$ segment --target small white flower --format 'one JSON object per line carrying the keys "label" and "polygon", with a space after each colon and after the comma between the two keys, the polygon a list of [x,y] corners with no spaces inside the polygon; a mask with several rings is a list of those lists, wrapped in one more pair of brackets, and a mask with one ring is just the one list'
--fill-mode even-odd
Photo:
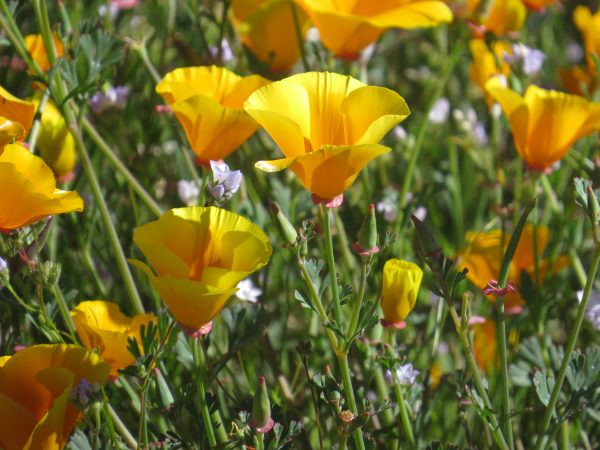
{"label": "small white flower", "polygon": [[427,215],[427,208],[423,206],[421,206],[414,210],[413,215],[419,219],[420,221],[424,221]]}
{"label": "small white flower", "polygon": [[200,186],[193,180],[179,180],[177,183],[178,193],[179,197],[183,203],[189,206],[197,205],[199,198],[200,190]]}
{"label": "small white flower", "polygon": [[[600,331],[600,292],[596,291],[591,291],[590,296],[586,310],[585,317],[592,325],[597,331]],[[578,291],[577,294],[578,301],[581,302],[583,298],[583,291]]]}
{"label": "small white flower", "polygon": [[7,262],[2,258],[0,258],[0,291],[4,286],[7,282],[9,277],[9,271]]}
{"label": "small white flower", "polygon": [[311,27],[307,32],[306,37],[306,41],[316,43],[320,42],[320,34],[319,30],[315,27]]}
{"label": "small white flower", "polygon": [[512,54],[505,53],[504,60],[510,64],[521,64],[523,72],[528,75],[534,74],[540,71],[546,56],[541,50],[531,48],[523,44],[517,43],[512,45]]}
{"label": "small white flower", "polygon": [[[415,381],[420,372],[414,369],[412,363],[408,363],[402,365],[397,369],[395,374],[397,383],[403,385],[412,385]],[[392,376],[392,372],[388,369],[386,372],[386,378],[391,384],[393,381]]]}
{"label": "small white flower", "polygon": [[[222,39],[221,44],[221,61],[226,63],[232,61],[234,57],[233,53],[228,41],[226,39]],[[209,47],[210,53],[213,59],[219,55],[219,50],[217,46],[210,45]]]}
{"label": "small white flower", "polygon": [[366,64],[371,58],[373,54],[375,49],[375,45],[371,44],[361,51],[360,56],[360,61],[364,64]]}
{"label": "small white flower", "polygon": [[441,124],[447,121],[450,109],[450,103],[447,98],[439,98],[435,103],[429,113],[428,117],[429,121],[435,124]]}
{"label": "small white flower", "polygon": [[235,295],[238,299],[249,302],[253,303],[257,303],[259,297],[263,291],[255,286],[254,285],[250,278],[246,278],[238,283],[237,288],[238,290]]}
{"label": "small white flower", "polygon": [[377,203],[376,210],[383,215],[384,220],[389,223],[394,223],[397,217],[397,208],[396,204],[387,198]]}
{"label": "small white flower", "polygon": [[159,199],[163,198],[166,192],[167,182],[168,181],[164,178],[160,178],[154,183],[153,187],[154,193],[156,198]]}
{"label": "small white flower", "polygon": [[407,137],[407,133],[405,129],[401,126],[398,125],[393,128],[393,131],[397,139],[401,141],[405,139]]}
{"label": "small white flower", "polygon": [[566,52],[569,63],[574,64],[580,62],[584,55],[584,51],[580,45],[574,42],[570,42],[567,47]]}

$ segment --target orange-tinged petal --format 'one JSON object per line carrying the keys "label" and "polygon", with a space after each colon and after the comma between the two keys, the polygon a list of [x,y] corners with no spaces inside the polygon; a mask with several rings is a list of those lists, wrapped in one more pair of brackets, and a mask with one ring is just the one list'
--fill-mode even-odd
{"label": "orange-tinged petal", "polygon": [[573,15],[573,20],[580,31],[583,37],[588,68],[591,73],[596,73],[596,66],[594,58],[594,55],[600,56],[600,11],[598,11],[594,14],[592,14],[590,8],[580,5],[575,8]]}
{"label": "orange-tinged petal", "polygon": [[415,1],[411,1],[397,2],[401,4],[394,9],[388,10],[371,17],[371,23],[379,27],[386,28],[396,28],[407,29],[429,27],[436,26],[442,23],[446,23],[451,22],[453,17],[452,12],[448,6],[442,1],[428,0],[419,0]]}
{"label": "orange-tinged petal", "polygon": [[[45,48],[43,38],[40,34],[28,35],[24,37],[27,50],[43,72],[47,70],[51,67]],[[57,35],[53,34],[52,37],[57,57],[61,58],[64,54],[64,47],[61,40]]]}
{"label": "orange-tinged petal", "polygon": [[534,266],[536,252],[534,251],[537,246],[537,255],[540,260],[548,242],[550,230],[544,226],[538,226],[535,230],[532,224],[526,224],[522,231],[521,235],[512,260],[513,267],[519,272],[523,270]]}
{"label": "orange-tinged petal", "polygon": [[417,296],[423,276],[423,271],[415,264],[410,262],[397,259],[391,259],[385,262],[383,273],[383,281],[381,299],[381,305],[384,315],[384,319],[389,322],[394,323],[404,321],[416,304]]}
{"label": "orange-tinged petal", "polygon": [[[239,26],[243,42],[256,56],[262,62],[266,64],[274,71],[287,70],[300,58],[300,44],[298,40],[292,9],[292,2],[288,0],[267,0],[263,1],[249,0],[234,0],[231,5],[234,17]],[[296,13],[301,35],[304,36],[309,24],[307,14],[298,7]]]}
{"label": "orange-tinged petal", "polygon": [[55,398],[51,410],[39,421],[24,448],[27,450],[41,449],[48,450],[62,450],[67,443],[69,439],[70,432],[74,425],[72,421],[66,422],[69,415],[75,414],[75,419],[80,414],[77,412],[73,412],[74,407],[71,402],[71,387],[67,387],[60,395]]}
{"label": "orange-tinged petal", "polygon": [[174,103],[171,106],[183,128],[193,151],[195,152],[200,163],[207,164],[212,160],[219,160],[224,158],[241,146],[257,129],[258,125],[255,120],[242,110],[227,108],[222,106],[214,100],[203,95],[197,95]]}
{"label": "orange-tinged petal", "polygon": [[0,117],[0,149],[2,149],[5,145],[14,140],[16,140],[25,136],[26,132],[25,128],[20,124],[16,122],[13,122],[3,117]]}
{"label": "orange-tinged petal", "polygon": [[35,105],[31,102],[19,99],[0,86],[0,116],[12,122],[20,124],[24,130],[23,134],[18,138],[23,139],[31,128],[35,112]]}
{"label": "orange-tinged petal", "polygon": [[496,329],[495,322],[490,319],[486,319],[484,323],[473,325],[473,352],[478,366],[484,371],[488,373],[496,368],[498,360],[497,348]]}
{"label": "orange-tinged petal", "polygon": [[490,10],[483,23],[485,27],[496,35],[502,35],[510,32],[519,31],[524,24],[527,13],[527,9],[521,0],[494,0]]}
{"label": "orange-tinged petal", "polygon": [[49,167],[39,158],[30,153],[26,148],[16,144],[8,144],[0,155],[0,190],[4,195],[0,196],[0,229],[14,229],[27,225],[50,215],[83,210],[83,201],[76,192],[63,191],[56,188],[54,175]]}
{"label": "orange-tinged petal", "polygon": [[498,279],[500,272],[500,268],[505,246],[510,238],[510,235],[505,234],[503,238],[502,230],[493,230],[491,231],[477,233],[473,232],[468,232],[466,236],[467,248],[460,253],[458,265],[459,267],[468,269],[467,277],[478,288],[483,289],[491,280]]}
{"label": "orange-tinged petal", "polygon": [[0,392],[0,448],[7,450],[22,450],[36,425],[37,421],[32,412],[23,405],[9,396]]}

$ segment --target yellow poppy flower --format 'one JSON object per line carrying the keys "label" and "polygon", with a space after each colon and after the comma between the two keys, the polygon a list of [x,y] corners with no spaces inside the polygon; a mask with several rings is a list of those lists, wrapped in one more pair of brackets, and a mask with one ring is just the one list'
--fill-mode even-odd
{"label": "yellow poppy flower", "polygon": [[0,86],[0,149],[9,142],[13,140],[21,141],[26,137],[32,125],[35,112],[35,105],[31,102],[19,99]]}
{"label": "yellow poppy flower", "polygon": [[53,344],[28,347],[7,358],[3,358],[0,370],[0,447],[6,450],[60,450],[67,444],[70,433],[82,413],[72,398],[78,397],[81,403],[85,403],[86,394],[103,384],[106,380],[109,369],[100,356],[75,345]]}
{"label": "yellow poppy flower", "polygon": [[296,174],[307,189],[321,199],[332,199],[340,195],[351,186],[361,169],[372,159],[391,150],[387,147],[377,144],[393,126],[404,120],[410,112],[403,98],[391,90],[381,87],[368,86],[353,78],[339,74],[310,72],[293,76],[266,86],[251,95],[245,105],[245,109],[269,134],[285,155],[283,159],[257,162],[256,167],[267,172],[279,171],[289,167]]}
{"label": "yellow poppy flower", "polygon": [[583,37],[588,67],[588,69],[591,73],[596,74],[597,70],[593,56],[600,57],[600,10],[593,15],[588,7],[580,5],[575,9],[573,16],[575,24],[580,31]]}
{"label": "yellow poppy flower", "polygon": [[[485,16],[480,21],[481,25],[485,30],[489,31],[498,36],[519,31],[524,25],[527,14],[527,8],[522,0],[493,0],[488,10],[484,12]],[[468,2],[470,13],[475,13],[482,0],[477,0]]]}
{"label": "yellow poppy flower", "polygon": [[[291,0],[233,0],[231,4],[234,21],[240,32],[243,44],[250,49],[257,59],[269,66],[272,71],[282,71],[287,70],[300,58],[300,48],[292,11],[293,4]],[[309,27],[308,17],[302,9],[296,8],[300,32],[303,37]]]}
{"label": "yellow poppy flower", "polygon": [[8,144],[0,154],[0,208],[0,229],[11,230],[28,225],[51,215],[75,211],[81,212],[84,206],[83,201],[76,192],[57,189],[54,175],[49,167],[44,163],[42,159],[32,154],[24,147],[18,144]]}
{"label": "yellow poppy flower", "polygon": [[223,159],[245,142],[257,129],[258,125],[242,108],[244,101],[257,89],[270,82],[256,74],[243,78],[228,70],[217,66],[178,68],[167,74],[157,86],[156,90],[172,108],[185,132],[199,163],[208,165],[210,161]]}
{"label": "yellow poppy flower", "polygon": [[413,263],[398,259],[391,259],[385,262],[383,273],[383,281],[381,299],[381,305],[384,316],[384,321],[390,324],[396,324],[405,320],[414,307],[416,303],[418,293],[423,276],[423,272],[420,267]]}
{"label": "yellow poppy flower", "polygon": [[101,357],[110,367],[110,377],[115,378],[119,376],[118,370],[134,364],[135,359],[128,349],[128,338],[134,338],[142,351],[141,326],[147,326],[151,322],[158,322],[157,317],[152,314],[140,314],[131,318],[123,314],[116,303],[99,300],[95,301],[85,301],[80,303],[70,312],[76,327],[78,335],[84,346],[90,350],[97,350]]}
{"label": "yellow poppy flower", "polygon": [[564,157],[576,140],[593,132],[600,129],[600,103],[592,103],[581,97],[554,91],[548,91],[532,85],[528,87],[524,97],[506,87],[496,78],[492,78],[486,85],[487,92],[499,103],[512,126],[513,136],[517,151],[530,168],[540,170],[545,170]]}
{"label": "yellow poppy flower", "polygon": [[560,77],[563,85],[567,91],[573,94],[581,96],[591,97],[597,88],[599,84],[595,73],[585,68],[578,66],[574,66],[566,69],[559,70]]}
{"label": "yellow poppy flower", "polygon": [[[61,179],[70,174],[73,170],[76,163],[76,157],[75,140],[70,132],[62,114],[54,104],[50,101],[46,103],[41,119],[39,133],[36,148],[39,150],[40,156],[53,171],[57,178]],[[39,106],[39,99],[35,99],[34,102],[37,109]]]}
{"label": "yellow poppy flower", "polygon": [[[510,233],[505,233],[503,238],[501,230],[492,230],[485,232],[470,232],[466,234],[467,247],[458,255],[458,263],[459,267],[468,269],[467,278],[477,287],[483,290],[491,280],[498,280],[503,256],[511,237]],[[537,242],[535,240],[534,227],[527,223],[522,232],[509,269],[508,280],[512,282],[518,287],[520,283],[522,271],[526,271],[532,279],[535,279],[534,241],[537,244],[537,253],[540,259],[549,241],[549,228],[542,226],[537,226]],[[540,283],[543,283],[549,268],[553,273],[568,265],[570,260],[565,256],[560,256],[552,264],[547,260],[539,260],[538,265]],[[511,309],[521,305],[525,302],[519,292],[508,292],[504,299],[506,308]],[[494,296],[488,295],[489,300],[495,300]]]}
{"label": "yellow poppy flower", "polygon": [[481,323],[476,323],[471,326],[473,330],[473,352],[476,362],[480,369],[485,372],[489,372],[495,369],[498,363],[497,341],[496,332],[496,326],[494,320],[490,319],[486,319]]}
{"label": "yellow poppy flower", "polygon": [[491,96],[485,92],[485,84],[491,78],[498,75],[502,75],[506,77],[510,74],[510,66],[505,60],[505,55],[511,53],[511,47],[510,43],[497,41],[493,43],[491,52],[484,40],[480,39],[474,39],[470,41],[469,46],[472,57],[472,62],[469,68],[469,74],[472,81],[477,86],[484,92],[488,106],[494,102]]}
{"label": "yellow poppy flower", "polygon": [[133,240],[152,265],[154,272],[145,264],[136,260],[129,260],[146,273],[177,321],[193,330],[197,330],[208,323],[223,309],[231,295],[236,292],[236,285],[250,274],[266,265],[272,252],[270,241],[260,228],[242,216],[216,207],[187,207],[168,211],[157,220],[136,228]]}
{"label": "yellow poppy flower", "polygon": [[[45,49],[43,39],[39,33],[34,35],[29,35],[25,36],[25,44],[27,50],[40,68],[43,71],[50,69],[51,65],[48,59],[48,56]],[[64,48],[60,39],[57,35],[53,34],[52,36],[57,58],[64,56]]]}
{"label": "yellow poppy flower", "polygon": [[443,1],[428,0],[295,0],[307,13],[315,26],[319,31],[321,40],[326,47],[340,57],[355,58],[361,50],[377,40],[382,33],[391,28],[409,29],[425,27],[431,27],[452,21],[452,12]]}

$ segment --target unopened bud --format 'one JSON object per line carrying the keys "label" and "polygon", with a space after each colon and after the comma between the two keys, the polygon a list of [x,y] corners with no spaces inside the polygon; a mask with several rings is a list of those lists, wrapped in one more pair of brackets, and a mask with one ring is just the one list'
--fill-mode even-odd
{"label": "unopened bud", "polygon": [[271,409],[265,377],[261,376],[259,380],[259,386],[255,394],[251,419],[248,424],[257,431],[261,433],[266,433],[273,427],[274,423],[273,419],[271,417]]}
{"label": "unopened bud", "polygon": [[600,221],[600,206],[596,195],[592,187],[593,186],[587,186],[587,201],[588,213],[593,222],[596,226]]}
{"label": "unopened bud", "polygon": [[441,252],[441,248],[431,232],[429,230],[427,226],[420,220],[416,216],[412,215],[411,218],[416,230],[418,240],[425,256],[430,257],[436,257]]}
{"label": "unopened bud", "polygon": [[276,225],[277,229],[283,240],[287,245],[292,246],[297,244],[298,233],[284,213],[282,212],[277,203],[273,201],[269,201],[269,208],[274,221]]}
{"label": "unopened bud", "polygon": [[364,220],[359,233],[359,241],[352,246],[356,252],[365,257],[380,251],[377,245],[378,236],[377,235],[377,225],[376,221],[375,208],[374,204],[370,204],[368,213]]}

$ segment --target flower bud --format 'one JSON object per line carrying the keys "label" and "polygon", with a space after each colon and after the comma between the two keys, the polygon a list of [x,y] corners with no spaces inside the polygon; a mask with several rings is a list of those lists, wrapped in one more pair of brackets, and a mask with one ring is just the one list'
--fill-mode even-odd
{"label": "flower bud", "polygon": [[368,214],[364,220],[359,233],[359,241],[353,245],[353,249],[362,256],[366,257],[379,252],[379,248],[377,246],[377,225],[376,221],[375,208],[374,204],[370,204]]}
{"label": "flower bud", "polygon": [[441,251],[441,247],[436,240],[425,224],[415,216],[412,214],[411,219],[415,227],[419,243],[426,257],[436,257]]}
{"label": "flower bud", "polygon": [[254,399],[252,415],[249,424],[252,428],[261,433],[266,433],[273,427],[274,423],[273,419],[271,417],[271,409],[265,377],[261,375],[259,382],[259,386],[255,394]]}
{"label": "flower bud", "polygon": [[600,206],[596,195],[592,187],[593,186],[587,186],[587,201],[588,213],[592,221],[596,226],[600,221]]}
{"label": "flower bud", "polygon": [[297,232],[289,220],[279,207],[277,203],[273,201],[269,201],[269,207],[270,211],[279,233],[286,244],[292,246],[296,245],[298,236]]}

